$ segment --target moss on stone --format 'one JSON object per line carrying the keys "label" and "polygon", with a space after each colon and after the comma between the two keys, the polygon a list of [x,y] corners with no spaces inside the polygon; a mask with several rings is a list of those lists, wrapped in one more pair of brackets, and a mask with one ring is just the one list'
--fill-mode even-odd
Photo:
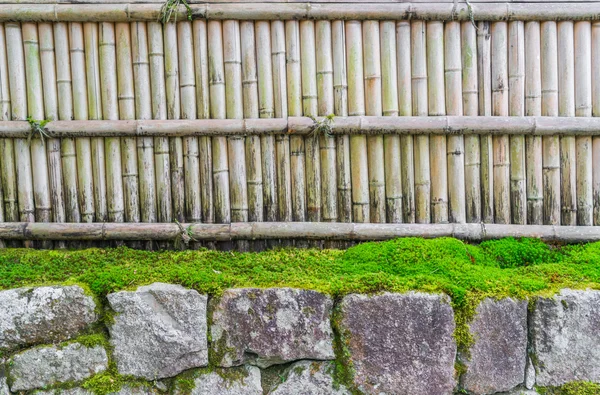
{"label": "moss on stone", "polygon": [[596,383],[587,382],[583,382],[573,382],[565,384],[559,387],[549,387],[537,388],[538,393],[541,395],[600,395],[600,384]]}

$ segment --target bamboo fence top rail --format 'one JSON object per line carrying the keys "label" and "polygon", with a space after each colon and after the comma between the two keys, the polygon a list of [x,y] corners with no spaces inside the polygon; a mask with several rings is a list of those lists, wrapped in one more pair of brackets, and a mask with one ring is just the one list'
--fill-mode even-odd
{"label": "bamboo fence top rail", "polygon": [[184,232],[196,241],[273,240],[305,239],[312,240],[375,241],[387,240],[400,237],[422,237],[426,238],[451,237],[474,242],[510,237],[532,237],[539,238],[547,242],[576,243],[600,241],[600,226],[579,227],[574,226],[478,224],[387,224],[341,223],[287,222],[246,222],[226,224],[131,223],[0,223],[0,239],[9,240],[38,240],[137,241],[141,240],[164,241],[173,241]]}
{"label": "bamboo fence top rail", "polygon": [[[351,117],[335,117],[329,133],[336,135],[371,134],[439,134],[443,135],[466,134],[500,135],[504,134],[523,135],[600,135],[600,117],[525,117],[435,116],[415,116],[397,117],[375,116],[355,116]],[[188,136],[235,136],[281,134],[308,135],[314,132],[315,121],[308,117],[290,117],[288,118],[231,119],[167,120],[106,120],[52,121],[45,125],[48,136],[53,138],[82,137]],[[0,137],[15,138],[26,138],[31,132],[31,127],[27,121],[0,121]],[[323,117],[316,117],[317,122],[323,121]]]}
{"label": "bamboo fence top rail", "polygon": [[[259,20],[339,19],[344,20],[426,20],[449,21],[468,21],[472,19],[478,21],[509,21],[514,20],[531,21],[596,20],[600,19],[600,2],[591,2],[523,3],[493,2],[477,3],[470,6],[465,3],[427,3],[417,2],[395,3],[266,3],[214,3],[190,4],[193,19],[207,19],[224,20],[228,19]],[[136,21],[155,21],[159,19],[162,3],[149,3],[71,4],[63,3],[37,4],[3,4],[0,8],[0,22],[11,21],[25,22],[30,21],[92,22],[109,21],[113,22]],[[183,5],[174,15],[179,21],[186,20],[188,13]]]}

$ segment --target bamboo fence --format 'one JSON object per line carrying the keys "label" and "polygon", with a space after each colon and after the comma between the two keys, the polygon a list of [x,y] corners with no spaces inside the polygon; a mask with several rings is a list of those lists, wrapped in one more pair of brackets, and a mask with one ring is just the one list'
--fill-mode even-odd
{"label": "bamboo fence", "polygon": [[249,249],[248,239],[367,240],[411,235],[454,236],[471,240],[527,235],[553,240],[579,241],[600,239],[600,28],[598,3],[524,3],[382,2],[378,4],[338,3],[191,3],[192,21],[183,10],[169,23],[157,22],[161,1],[71,3],[44,0],[30,5],[5,0],[0,9],[0,215],[0,247],[24,243],[45,248],[71,246],[70,239],[115,242],[156,240],[162,248],[184,233],[201,243],[235,241],[236,248]]}

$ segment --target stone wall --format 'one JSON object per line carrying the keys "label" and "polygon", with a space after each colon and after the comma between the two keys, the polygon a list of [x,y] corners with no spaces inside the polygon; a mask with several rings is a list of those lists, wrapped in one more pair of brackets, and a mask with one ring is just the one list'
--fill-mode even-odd
{"label": "stone wall", "polygon": [[104,306],[78,286],[57,286],[15,289],[0,292],[0,395],[18,392],[65,393],[72,395],[91,395],[97,378],[105,375],[107,380],[124,380],[118,394],[183,393],[220,395],[265,394],[277,395],[406,394],[439,395],[456,393],[481,394],[536,394],[534,388],[559,386],[572,381],[600,381],[600,291],[563,290],[558,296],[529,301],[508,299],[497,300],[485,299],[477,307],[468,328],[471,334],[468,350],[457,351],[455,313],[447,296],[413,292],[402,294],[348,295],[336,303],[328,296],[313,291],[284,288],[262,289],[231,289],[214,298],[177,285],[156,283],[136,290],[108,294]]}

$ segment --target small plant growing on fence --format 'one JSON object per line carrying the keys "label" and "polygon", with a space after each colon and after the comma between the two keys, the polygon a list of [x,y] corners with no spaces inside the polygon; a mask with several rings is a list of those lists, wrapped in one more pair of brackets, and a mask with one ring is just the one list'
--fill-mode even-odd
{"label": "small plant growing on fence", "polygon": [[332,128],[334,121],[334,114],[329,114],[321,120],[317,120],[314,116],[309,116],[314,123],[313,128],[310,134],[316,140],[319,136],[323,135],[328,137],[332,137]]}
{"label": "small plant growing on fence", "polygon": [[184,5],[186,9],[187,13],[187,19],[191,21],[192,19],[192,11],[190,6],[187,0],[166,0],[161,9],[159,15],[159,21],[164,24],[169,23],[174,13],[173,21],[177,23],[177,12],[180,6],[180,5]]}
{"label": "small plant growing on fence", "polygon": [[35,120],[30,116],[26,118],[29,124],[31,129],[28,135],[27,139],[28,145],[31,145],[31,140],[37,136],[39,136],[45,146],[45,138],[50,138],[49,134],[45,128],[45,125],[51,121],[47,120]]}

